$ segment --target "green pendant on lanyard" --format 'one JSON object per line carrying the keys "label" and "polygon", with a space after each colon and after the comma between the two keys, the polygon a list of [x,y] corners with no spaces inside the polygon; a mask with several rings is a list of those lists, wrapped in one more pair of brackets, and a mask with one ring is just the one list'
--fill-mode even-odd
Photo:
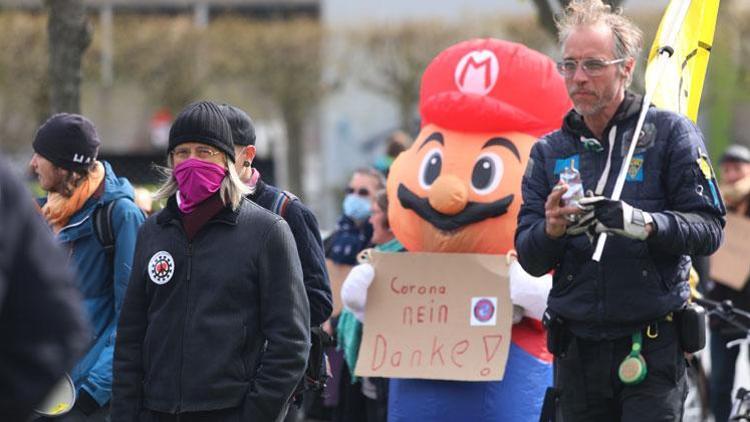
{"label": "green pendant on lanyard", "polygon": [[619,378],[625,385],[637,385],[645,379],[647,374],[647,366],[645,360],[641,354],[642,344],[642,336],[639,330],[632,335],[632,348],[630,354],[623,360],[619,366],[618,373]]}

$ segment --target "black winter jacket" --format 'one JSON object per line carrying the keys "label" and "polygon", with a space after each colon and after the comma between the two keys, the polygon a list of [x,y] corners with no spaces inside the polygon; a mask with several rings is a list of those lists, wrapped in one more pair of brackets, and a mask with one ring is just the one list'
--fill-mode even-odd
{"label": "black winter jacket", "polygon": [[141,408],[168,413],[178,413],[242,407],[243,421],[274,421],[304,372],[309,348],[309,309],[302,280],[302,274],[293,237],[284,220],[245,198],[236,212],[226,208],[213,217],[189,243],[183,230],[176,203],[173,196],[162,211],[148,219],[139,232],[131,279],[121,314],[115,352],[112,421],[138,421]]}
{"label": "black winter jacket", "polygon": [[630,335],[636,329],[683,306],[689,296],[688,279],[690,259],[687,255],[709,255],[718,248],[722,239],[725,209],[713,176],[707,178],[699,163],[705,160],[704,168],[710,170],[702,135],[696,126],[683,116],[654,108],[649,109],[622,194],[622,200],[652,214],[656,231],[645,241],[638,241],[619,236],[608,236],[600,264],[592,260],[595,245],[584,235],[550,239],[545,232],[545,201],[559,178],[559,173],[573,161],[581,174],[584,188],[611,198],[615,182],[632,137],[640,109],[641,97],[628,93],[608,126],[598,148],[589,140],[594,137],[585,125],[581,116],[573,110],[565,118],[563,128],[543,137],[534,145],[522,183],[523,202],[519,215],[515,241],[520,263],[526,271],[537,277],[554,269],[553,286],[548,297],[548,309],[564,318],[576,336],[595,339],[611,339]]}
{"label": "black winter jacket", "polygon": [[34,406],[38,405],[52,387],[74,364],[88,345],[90,334],[84,315],[81,299],[68,266],[65,252],[56,243],[47,225],[34,207],[31,194],[12,173],[6,162],[0,160],[0,421],[25,421]]}
{"label": "black winter jacket", "polygon": [[[302,268],[304,283],[310,307],[310,326],[317,326],[323,323],[330,317],[332,310],[332,294],[326,267],[323,246],[317,221],[312,211],[296,198],[290,197],[282,215],[291,230],[295,240]],[[255,187],[255,191],[249,198],[266,209],[273,211],[277,209],[281,195],[288,195],[276,187],[268,184],[259,179]]]}

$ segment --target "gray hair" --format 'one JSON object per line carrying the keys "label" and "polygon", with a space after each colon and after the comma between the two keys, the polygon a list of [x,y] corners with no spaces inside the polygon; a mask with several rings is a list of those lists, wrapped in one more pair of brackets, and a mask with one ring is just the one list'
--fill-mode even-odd
{"label": "gray hair", "polygon": [[[255,189],[247,186],[240,178],[236,170],[234,163],[224,154],[225,164],[227,168],[228,174],[221,183],[220,191],[220,197],[224,206],[231,206],[232,211],[238,209],[244,196],[253,193]],[[167,154],[167,167],[156,166],[157,171],[161,174],[163,180],[161,185],[153,195],[154,200],[159,200],[166,199],[176,194],[179,188],[177,183],[173,175],[173,160],[171,154]]]}
{"label": "gray hair", "polygon": [[600,0],[572,0],[565,9],[564,14],[556,20],[560,44],[563,45],[574,28],[584,26],[590,26],[602,23],[612,30],[614,38],[614,49],[613,54],[616,59],[625,58],[632,58],[637,61],[642,48],[643,32],[631,21],[623,16],[621,7],[613,11],[611,5],[606,5]]}

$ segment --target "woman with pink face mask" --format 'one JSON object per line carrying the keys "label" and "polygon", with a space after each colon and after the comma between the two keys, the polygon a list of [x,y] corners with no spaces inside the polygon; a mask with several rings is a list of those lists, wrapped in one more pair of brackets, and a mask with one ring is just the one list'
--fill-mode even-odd
{"label": "woman with pink face mask", "polygon": [[177,117],[170,131],[166,178],[155,197],[168,200],[164,209],[150,217],[139,232],[130,282],[122,309],[115,348],[112,417],[113,422],[149,420],[273,421],[277,419],[304,371],[309,347],[309,309],[302,279],[302,272],[293,236],[284,220],[244,198],[248,189],[237,175],[230,127],[217,105],[204,101],[189,105]]}

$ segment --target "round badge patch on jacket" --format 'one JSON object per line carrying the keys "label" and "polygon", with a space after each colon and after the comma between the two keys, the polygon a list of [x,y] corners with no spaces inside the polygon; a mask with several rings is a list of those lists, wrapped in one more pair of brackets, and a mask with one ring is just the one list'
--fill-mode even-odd
{"label": "round badge patch on jacket", "polygon": [[152,281],[157,284],[162,285],[170,281],[174,273],[174,260],[170,253],[165,251],[159,251],[152,256],[149,262],[148,269],[149,276]]}

